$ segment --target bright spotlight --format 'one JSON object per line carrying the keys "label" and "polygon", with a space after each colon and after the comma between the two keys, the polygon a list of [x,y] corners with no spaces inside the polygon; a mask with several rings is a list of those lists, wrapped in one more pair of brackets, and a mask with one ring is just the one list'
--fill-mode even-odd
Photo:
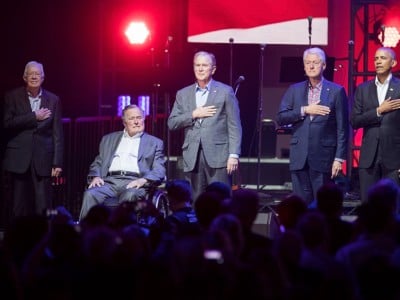
{"label": "bright spotlight", "polygon": [[384,29],[379,33],[378,38],[382,45],[386,47],[396,47],[400,39],[400,34],[397,28],[395,27],[384,27]]}
{"label": "bright spotlight", "polygon": [[149,36],[150,35],[150,31],[149,30],[144,22],[131,22],[125,31],[125,34],[128,39],[130,44],[143,44]]}

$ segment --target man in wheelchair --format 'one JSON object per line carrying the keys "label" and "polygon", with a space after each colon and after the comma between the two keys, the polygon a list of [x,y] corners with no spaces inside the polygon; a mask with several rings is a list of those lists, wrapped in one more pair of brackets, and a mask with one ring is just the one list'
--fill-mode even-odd
{"label": "man in wheelchair", "polygon": [[99,153],[90,166],[88,177],[88,189],[85,190],[79,220],[82,220],[93,206],[103,203],[108,199],[112,198],[116,198],[119,204],[126,201],[134,201],[146,199],[149,190],[158,185],[163,181],[166,175],[165,164],[164,145],[162,140],[145,132],[145,115],[141,108],[135,105],[129,105],[124,108],[122,118],[124,130],[111,133],[103,136],[99,148]]}

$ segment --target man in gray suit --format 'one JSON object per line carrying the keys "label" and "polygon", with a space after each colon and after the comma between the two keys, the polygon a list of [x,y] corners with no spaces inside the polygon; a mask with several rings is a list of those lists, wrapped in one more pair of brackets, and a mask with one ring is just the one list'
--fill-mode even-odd
{"label": "man in gray suit", "polygon": [[367,192],[370,187],[383,178],[391,178],[399,185],[400,153],[400,80],[392,75],[391,69],[396,66],[397,62],[395,52],[390,48],[382,47],[376,50],[374,58],[374,63],[376,71],[376,77],[358,86],[355,93],[354,103],[351,116],[351,123],[354,129],[363,128],[363,135],[360,153],[359,166],[359,173],[361,201],[365,202],[367,199]]}
{"label": "man in gray suit", "polygon": [[84,193],[82,206],[80,216],[80,221],[86,216],[91,207],[104,202],[106,198],[114,197],[118,197],[119,203],[126,201],[135,201],[139,199],[143,199],[146,195],[146,191],[145,187],[148,183],[164,181],[166,175],[165,166],[164,146],[163,141],[155,137],[144,132],[145,126],[145,114],[137,105],[129,105],[124,108],[122,118],[124,126],[124,130],[105,135],[102,139],[99,148],[99,153],[91,165],[88,176],[89,187]]}
{"label": "man in gray suit", "polygon": [[217,81],[212,78],[216,70],[216,57],[211,53],[200,51],[195,54],[193,65],[196,82],[178,91],[174,105],[168,120],[168,126],[170,130],[184,129],[183,158],[185,177],[191,183],[194,202],[209,184],[216,181],[223,182],[231,186],[231,180],[230,175],[237,171],[241,149],[242,129],[238,102],[232,87]]}
{"label": "man in gray suit", "polygon": [[322,76],[326,66],[326,57],[323,50],[317,47],[305,49],[303,56],[304,70],[308,78],[304,81],[291,85],[283,96],[277,116],[278,125],[292,125],[293,131],[290,143],[290,151],[289,166],[291,173],[293,192],[302,198],[308,205],[315,200],[319,188],[324,184],[331,181],[341,173],[342,164],[346,159],[349,127],[347,98],[344,87],[329,81]]}

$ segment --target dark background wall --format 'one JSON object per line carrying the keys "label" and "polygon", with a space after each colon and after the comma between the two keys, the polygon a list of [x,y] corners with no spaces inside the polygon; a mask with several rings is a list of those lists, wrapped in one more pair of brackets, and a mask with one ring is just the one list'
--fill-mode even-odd
{"label": "dark background wall", "polygon": [[[187,24],[187,0],[60,0],[56,1],[50,0],[7,0],[2,2],[0,13],[0,25],[2,69],[0,73],[0,94],[23,83],[22,73],[27,60],[38,60],[44,64],[46,76],[44,87],[56,93],[62,98],[65,118],[102,115],[116,115],[118,95],[126,94],[134,97],[146,93],[157,99],[157,113],[168,114],[177,89],[193,82],[192,57],[194,52],[202,49],[214,52],[217,57],[218,67],[215,78],[228,83],[242,74],[246,78],[238,92],[244,130],[243,154],[254,153],[254,136],[258,130],[257,115],[261,111],[262,117],[274,120],[281,96],[290,83],[281,79],[282,72],[293,73],[290,67],[283,67],[284,57],[300,57],[307,46],[267,45],[262,53],[259,45],[215,44],[190,44],[186,42]],[[348,0],[330,0],[329,5],[329,30],[328,45],[322,46],[329,56],[333,58],[331,67],[334,71],[333,77],[335,81],[348,87],[348,46],[351,24],[356,22]],[[128,21],[133,15],[145,18],[152,27],[151,41],[142,47],[134,47],[128,43],[122,32]],[[356,55],[361,57],[364,52],[363,37],[356,40]],[[371,23],[379,17],[379,4],[370,16]],[[366,49],[370,49],[369,57],[378,45],[372,42]],[[287,141],[283,137],[283,141],[278,141],[277,154]],[[260,68],[261,54],[265,64]],[[306,27],[303,34],[309,34]],[[260,82],[261,74],[264,80]]]}

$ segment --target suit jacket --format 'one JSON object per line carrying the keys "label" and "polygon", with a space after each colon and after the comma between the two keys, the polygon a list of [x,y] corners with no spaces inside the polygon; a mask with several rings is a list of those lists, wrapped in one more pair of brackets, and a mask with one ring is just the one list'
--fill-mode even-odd
{"label": "suit jacket", "polygon": [[330,173],[334,159],[337,158],[345,160],[347,156],[348,136],[349,130],[348,107],[347,97],[343,87],[334,83],[323,79],[322,88],[320,98],[320,104],[331,107],[329,115],[323,116],[314,116],[312,120],[309,115],[302,116],[300,107],[308,105],[308,81],[301,82],[291,85],[283,96],[277,117],[277,121],[279,125],[288,125],[292,124],[293,132],[290,143],[290,153],[289,166],[290,170],[299,170],[303,168],[307,161],[311,169],[321,172]]}
{"label": "suit jacket", "polygon": [[241,148],[242,128],[240,118],[240,112],[238,102],[233,90],[230,86],[214,80],[210,82],[210,91],[205,106],[214,105],[218,108],[215,115],[201,120],[193,120],[192,113],[196,108],[196,83],[177,91],[176,100],[168,120],[168,126],[170,130],[184,129],[183,155],[184,171],[188,172],[193,170],[195,166],[200,144],[201,144],[208,165],[213,168],[221,168],[226,167],[227,161],[229,154],[241,154]]}
{"label": "suit jacket", "polygon": [[5,94],[4,113],[3,123],[6,135],[6,143],[3,166],[5,170],[16,173],[25,173],[32,163],[38,175],[43,176],[51,176],[51,167],[63,167],[63,132],[61,103],[58,96],[46,90],[42,89],[41,108],[47,108],[51,110],[52,114],[47,120],[37,121],[34,113],[31,108],[27,92],[25,87],[21,87]]}
{"label": "suit jacket", "polygon": [[[164,149],[163,141],[153,136],[143,132],[143,134],[140,141],[138,153],[138,165],[141,177],[145,178],[152,181],[163,181],[166,175]],[[121,139],[123,135],[123,131],[117,131],[103,136],[99,146],[99,153],[91,165],[88,176],[93,177],[97,176],[102,178],[106,177],[114,155]]]}
{"label": "suit jacket", "polygon": [[[375,78],[358,86],[355,92],[355,97],[351,117],[351,124],[354,129],[363,128],[363,135],[360,154],[359,165],[360,168],[367,168],[371,167],[379,144],[382,156],[382,162],[387,169],[400,169],[400,110],[396,110],[385,114],[379,117],[377,115],[376,109],[379,105],[377,90],[375,83]],[[400,79],[392,76],[385,98],[400,99]]]}

